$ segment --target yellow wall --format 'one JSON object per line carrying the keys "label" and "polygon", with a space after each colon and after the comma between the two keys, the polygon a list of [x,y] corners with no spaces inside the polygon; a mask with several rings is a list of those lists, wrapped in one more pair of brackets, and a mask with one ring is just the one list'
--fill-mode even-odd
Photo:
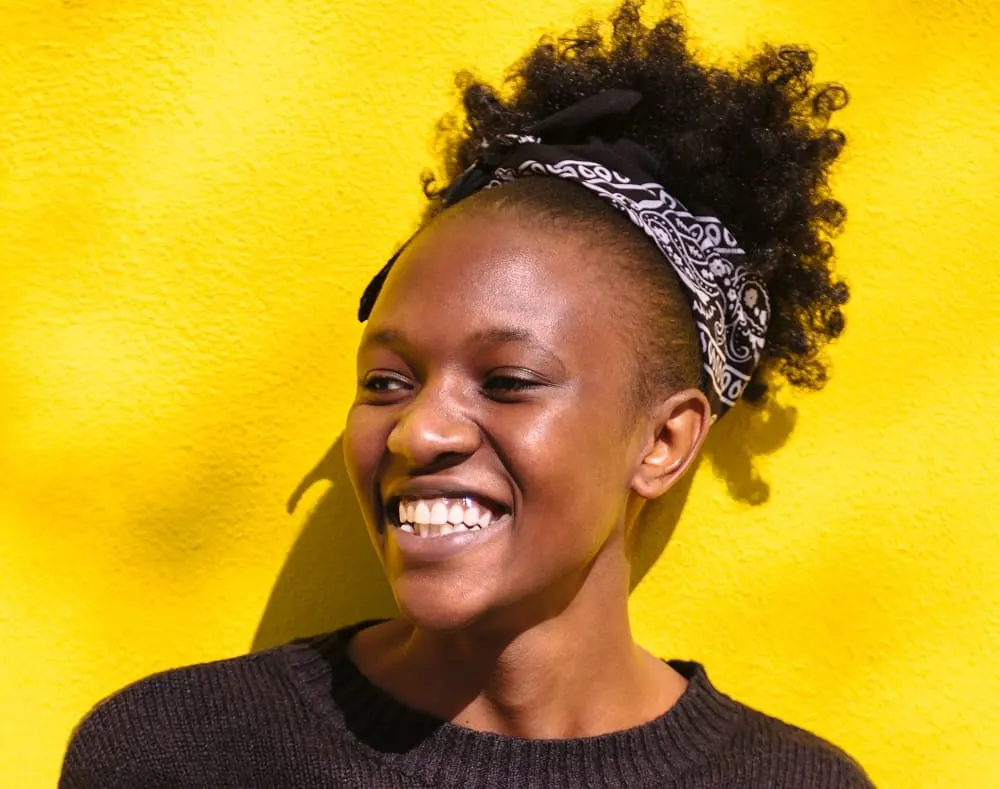
{"label": "yellow wall", "polygon": [[[356,297],[368,277],[409,230],[421,203],[417,174],[429,160],[432,121],[452,104],[450,72],[475,62],[491,77],[543,30],[580,19],[577,0],[400,0],[217,2],[210,0],[6,0],[0,14],[0,787],[52,787],[71,727],[99,697],[151,671],[235,653],[390,608],[333,450],[315,474],[333,481],[312,486],[290,517],[285,501],[338,437],[352,389]],[[638,633],[659,652],[704,660],[717,683],[742,699],[832,738],[860,759],[881,787],[1000,787],[1000,525],[996,516],[998,344],[1000,124],[996,53],[1000,12],[994,0],[690,0],[691,28],[709,51],[731,51],[762,39],[807,41],[820,53],[820,76],[846,81],[854,101],[840,119],[852,141],[836,184],[852,215],[838,249],[853,290],[849,332],[833,353],[835,377],[824,394],[786,398],[787,409],[739,441],[762,453],[755,471],[772,487],[769,502],[756,508],[730,498],[724,477],[745,494],[756,484],[733,450],[700,469],[672,542],[633,596]],[[736,413],[719,427],[733,434],[745,420]]]}

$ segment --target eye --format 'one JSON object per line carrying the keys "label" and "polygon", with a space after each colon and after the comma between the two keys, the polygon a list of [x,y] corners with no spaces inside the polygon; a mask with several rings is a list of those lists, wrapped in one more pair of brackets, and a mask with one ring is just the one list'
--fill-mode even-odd
{"label": "eye", "polygon": [[498,400],[513,399],[530,391],[542,387],[544,383],[528,373],[503,372],[490,374],[483,382],[482,389],[485,394],[492,399]]}
{"label": "eye", "polygon": [[362,391],[370,396],[383,397],[407,391],[411,388],[410,382],[399,374],[386,371],[372,371],[363,377],[359,382],[359,387]]}

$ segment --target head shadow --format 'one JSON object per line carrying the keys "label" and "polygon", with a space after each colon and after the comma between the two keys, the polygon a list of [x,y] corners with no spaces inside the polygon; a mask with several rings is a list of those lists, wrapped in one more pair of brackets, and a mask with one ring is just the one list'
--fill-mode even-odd
{"label": "head shadow", "polygon": [[798,415],[795,406],[779,404],[770,396],[762,404],[751,404],[743,400],[738,401],[712,429],[703,448],[703,457],[708,460],[715,474],[725,482],[729,493],[735,500],[754,505],[765,503],[770,498],[770,484],[761,475],[754,460],[759,456],[771,454],[785,445],[794,429]]}

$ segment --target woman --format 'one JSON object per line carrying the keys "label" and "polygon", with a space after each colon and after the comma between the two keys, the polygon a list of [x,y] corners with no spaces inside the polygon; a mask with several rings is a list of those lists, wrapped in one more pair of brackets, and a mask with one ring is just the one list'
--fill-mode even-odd
{"label": "woman", "polygon": [[712,686],[702,665],[654,658],[632,640],[627,613],[631,545],[644,504],[668,492],[692,464],[713,423],[742,397],[762,401],[774,377],[813,387],[824,379],[818,352],[842,330],[846,289],[831,273],[829,236],[843,221],[843,209],[827,195],[826,174],[845,142],[827,121],[847,100],[840,87],[812,83],[810,56],[798,49],[766,49],[736,72],[706,68],[691,56],[676,17],[646,29],[633,2],[617,10],[609,39],[594,24],[557,43],[544,41],[515,68],[508,95],[469,80],[463,90],[468,121],[447,144],[448,188],[427,187],[432,203],[422,227],[373,280],[362,298],[360,318],[367,322],[358,355],[358,390],[342,442],[349,474],[403,617],[395,621],[359,623],[332,634],[242,658],[167,672],[134,685],[101,704],[76,731],[64,765],[63,787],[797,787],[870,787],[863,770],[833,745],[731,700]]}

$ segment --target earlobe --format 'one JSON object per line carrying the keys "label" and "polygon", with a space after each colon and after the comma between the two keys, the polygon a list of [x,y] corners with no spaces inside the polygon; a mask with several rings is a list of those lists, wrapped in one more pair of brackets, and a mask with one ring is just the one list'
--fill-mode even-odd
{"label": "earlobe", "polygon": [[713,420],[708,402],[703,393],[693,389],[676,393],[662,403],[656,410],[642,458],[633,478],[632,487],[635,493],[645,499],[654,499],[664,494],[684,474],[696,457]]}

